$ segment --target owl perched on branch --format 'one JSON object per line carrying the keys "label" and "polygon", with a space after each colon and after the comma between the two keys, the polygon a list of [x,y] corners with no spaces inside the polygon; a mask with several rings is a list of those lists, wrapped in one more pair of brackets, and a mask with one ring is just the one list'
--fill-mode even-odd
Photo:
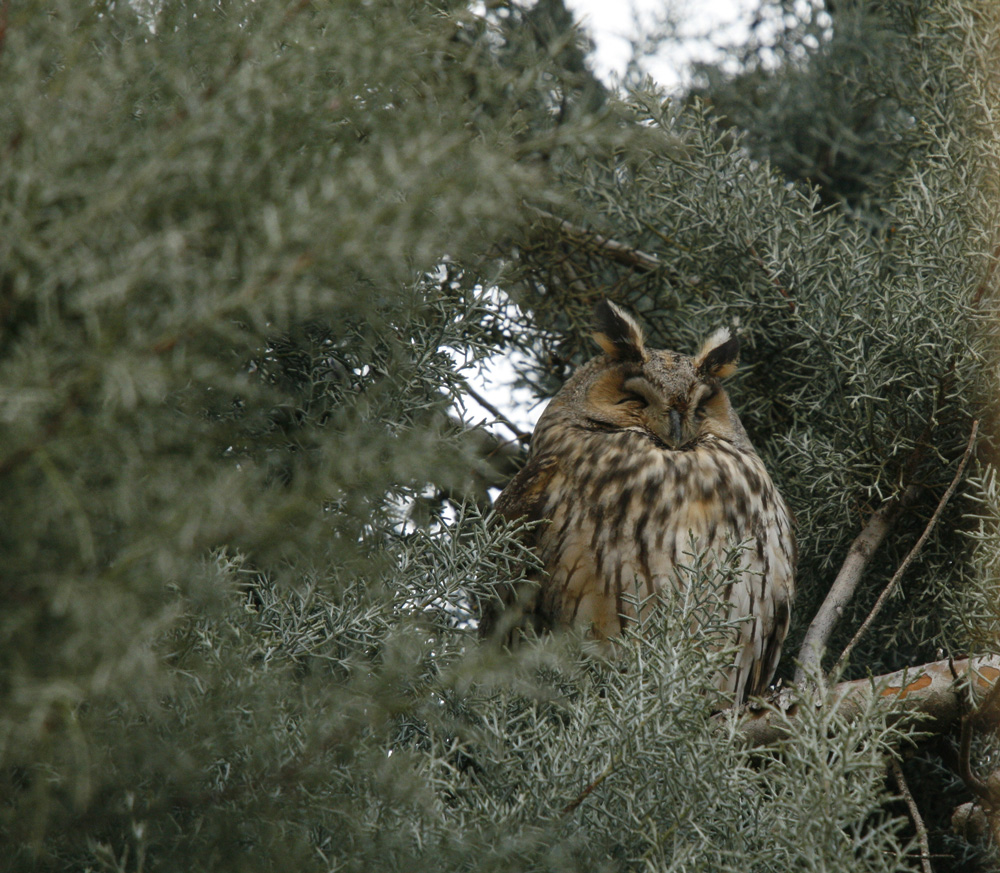
{"label": "owl perched on branch", "polygon": [[497,498],[495,509],[504,518],[546,520],[530,533],[546,572],[537,586],[517,592],[506,588],[483,616],[480,633],[509,641],[527,623],[540,630],[579,625],[600,641],[620,635],[624,623],[636,617],[636,603],[669,586],[684,586],[699,577],[678,571],[696,555],[706,556],[708,570],[738,556],[717,602],[734,626],[735,659],[718,680],[719,689],[734,695],[737,702],[764,691],[773,676],[789,624],[797,552],[791,515],[749,439],[720,382],[736,370],[740,343],[724,329],[712,334],[695,357],[647,347],[639,324],[617,305],[605,301],[597,306],[595,338],[603,353],[578,369],[548,405],[533,432],[528,463]]}

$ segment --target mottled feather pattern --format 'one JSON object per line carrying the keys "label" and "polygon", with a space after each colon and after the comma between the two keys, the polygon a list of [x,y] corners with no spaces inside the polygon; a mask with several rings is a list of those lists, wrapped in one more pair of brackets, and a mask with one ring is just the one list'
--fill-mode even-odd
{"label": "mottled feather pattern", "polygon": [[601,641],[620,635],[624,623],[635,618],[635,600],[684,583],[677,567],[690,563],[692,552],[720,561],[735,545],[744,544],[734,576],[721,597],[728,602],[728,619],[744,619],[734,631],[738,651],[732,666],[716,683],[738,701],[763,692],[773,676],[790,619],[796,549],[791,515],[731,407],[719,380],[735,371],[739,345],[726,331],[714,334],[694,358],[646,347],[639,325],[624,311],[606,303],[598,312],[598,342],[605,353],[579,369],[545,410],[533,434],[528,464],[498,498],[496,510],[506,517],[545,520],[531,534],[546,573],[537,587],[505,600],[507,615],[501,624],[493,614],[484,623],[483,632],[495,634],[501,626],[509,642],[521,622],[540,629],[579,625]]}

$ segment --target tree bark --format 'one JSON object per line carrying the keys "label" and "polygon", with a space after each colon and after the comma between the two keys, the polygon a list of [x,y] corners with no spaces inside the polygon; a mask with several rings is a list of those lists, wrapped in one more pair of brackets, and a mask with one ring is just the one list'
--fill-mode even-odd
{"label": "tree bark", "polygon": [[[967,680],[972,700],[979,704],[992,691],[1000,677],[1000,655],[984,655],[957,660],[946,659],[876,677],[842,682],[834,688],[831,696],[837,708],[846,714],[860,711],[873,697],[883,700],[888,708],[894,709],[896,717],[917,713],[929,716],[921,725],[924,730],[943,732],[965,714],[965,690],[963,685]],[[789,735],[804,703],[798,688],[790,687],[778,693],[775,699],[756,709],[748,708],[742,717],[739,729],[751,746],[767,744]]]}

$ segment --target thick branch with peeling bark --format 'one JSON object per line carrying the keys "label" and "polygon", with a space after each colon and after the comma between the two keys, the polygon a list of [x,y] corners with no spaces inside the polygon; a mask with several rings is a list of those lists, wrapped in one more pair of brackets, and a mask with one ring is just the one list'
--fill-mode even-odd
{"label": "thick branch with peeling bark", "polygon": [[[832,696],[836,707],[846,715],[861,711],[872,698],[879,698],[898,715],[920,713],[928,718],[921,725],[924,729],[943,731],[963,716],[966,697],[964,685],[966,679],[974,701],[986,700],[1000,680],[1000,655],[985,655],[954,661],[947,659],[877,677],[841,682],[834,688]],[[745,713],[739,729],[751,746],[763,745],[787,736],[803,704],[800,692],[795,687],[784,689],[770,705]]]}

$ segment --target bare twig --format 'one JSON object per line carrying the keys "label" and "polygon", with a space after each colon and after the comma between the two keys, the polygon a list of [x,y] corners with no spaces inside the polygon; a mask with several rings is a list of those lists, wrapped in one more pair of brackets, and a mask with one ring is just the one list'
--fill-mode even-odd
{"label": "bare twig", "polygon": [[898,761],[892,760],[890,764],[890,768],[898,789],[907,806],[916,831],[920,849],[921,866],[923,873],[934,873],[930,861],[930,850],[927,830],[915,801],[906,781]]}
{"label": "bare twig", "polygon": [[981,800],[989,803],[991,795],[987,785],[973,772],[971,760],[972,718],[968,715],[962,718],[959,751],[959,774],[968,789]]}
{"label": "bare twig", "polygon": [[663,231],[647,221],[643,221],[643,224],[647,230],[660,238],[663,242],[672,247],[686,252],[690,252],[691,248],[680,243],[672,237],[662,232]]}
{"label": "bare twig", "polygon": [[853,597],[865,568],[893,525],[906,509],[916,501],[923,489],[912,481],[922,461],[934,429],[938,409],[943,406],[954,377],[955,366],[952,361],[940,382],[934,408],[901,471],[901,482],[905,487],[873,513],[865,527],[852,543],[845,559],[823,603],[811,622],[799,651],[795,682],[802,683],[807,675],[820,667],[827,642],[846,606]]}
{"label": "bare twig", "polygon": [[9,0],[4,0],[0,5],[0,52],[2,52],[5,42],[8,28],[10,4]]}
{"label": "bare twig", "polygon": [[984,278],[978,287],[973,297],[973,305],[978,305],[986,292],[992,283],[997,266],[1000,261],[1000,243],[998,243],[993,252]]}
{"label": "bare twig", "polygon": [[566,237],[577,240],[598,251],[612,261],[632,267],[640,272],[652,272],[663,268],[663,263],[655,256],[562,219],[544,210],[533,208],[538,215],[555,223],[561,233]]}
{"label": "bare twig", "polygon": [[615,757],[596,778],[583,789],[572,801],[565,805],[561,812],[564,816],[569,814],[576,810],[585,799],[606,779],[613,773],[616,766],[620,761],[621,755],[616,755]]}
{"label": "bare twig", "polygon": [[952,482],[939,502],[935,511],[920,537],[908,553],[896,572],[885,587],[869,614],[846,647],[838,660],[836,670],[843,666],[860,639],[880,612],[911,563],[919,553],[939,519],[945,507],[953,495],[963,475],[974,446],[979,424],[978,420],[973,422],[967,447]]}
{"label": "bare twig", "polygon": [[497,420],[511,431],[519,442],[526,443],[530,440],[530,434],[521,430],[493,404],[469,385],[468,381],[464,381],[464,386],[471,397],[479,404],[490,412]]}
{"label": "bare twig", "polygon": [[[613,774],[624,758],[624,751],[617,751],[600,774],[583,788],[576,797],[562,808],[561,815],[565,816],[576,810],[591,793]],[[648,714],[637,724],[636,731],[642,730],[653,716]]]}
{"label": "bare twig", "polygon": [[753,244],[750,244],[748,248],[751,257],[778,292],[788,301],[790,309],[794,312],[796,304],[794,300],[769,269],[763,260],[758,254]]}

